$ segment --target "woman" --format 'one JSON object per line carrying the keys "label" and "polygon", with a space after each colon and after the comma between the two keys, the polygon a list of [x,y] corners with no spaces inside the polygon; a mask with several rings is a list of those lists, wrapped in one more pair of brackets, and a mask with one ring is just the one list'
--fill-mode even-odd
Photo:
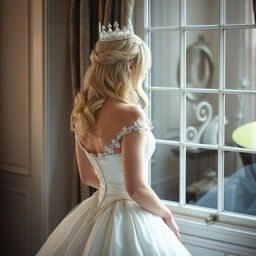
{"label": "woman", "polygon": [[62,221],[52,233],[40,250],[37,255],[90,255],[94,256],[101,255],[121,256],[126,255],[160,255],[191,255],[181,243],[179,230],[170,211],[161,201],[147,183],[147,163],[155,149],[155,139],[151,131],[152,126],[140,105],[140,98],[148,106],[148,99],[142,88],[144,77],[151,64],[151,57],[149,48],[139,37],[134,34],[131,23],[128,28],[119,29],[118,23],[114,23],[113,30],[110,24],[106,30],[103,26],[99,25],[99,39],[90,55],[91,63],[86,73],[82,90],[77,94],[73,110],[71,114],[71,130],[75,131],[76,155],[80,177],[82,182],[99,190],[92,196],[75,207]]}

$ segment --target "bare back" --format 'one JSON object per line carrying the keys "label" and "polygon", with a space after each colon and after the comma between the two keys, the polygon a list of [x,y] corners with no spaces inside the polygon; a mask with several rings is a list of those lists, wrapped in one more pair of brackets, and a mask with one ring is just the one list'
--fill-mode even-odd
{"label": "bare back", "polygon": [[[95,117],[96,123],[95,127],[91,130],[91,136],[87,135],[80,138],[84,146],[88,151],[97,155],[105,152],[104,147],[111,144],[112,140],[116,138],[118,132],[125,126],[129,123],[129,112],[135,107],[120,101],[114,100],[107,100],[104,104],[96,113]],[[115,153],[121,153],[121,148],[115,149]],[[80,129],[80,123],[77,127],[78,132]],[[132,123],[132,116],[131,121]]]}

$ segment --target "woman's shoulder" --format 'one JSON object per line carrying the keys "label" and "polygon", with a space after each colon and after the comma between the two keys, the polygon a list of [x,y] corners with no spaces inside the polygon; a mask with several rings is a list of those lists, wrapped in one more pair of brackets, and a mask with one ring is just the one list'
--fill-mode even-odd
{"label": "woman's shoulder", "polygon": [[138,105],[128,104],[123,102],[113,101],[110,101],[106,102],[104,110],[101,114],[101,118],[100,119],[104,122],[99,122],[103,125],[99,125],[102,127],[114,127],[114,131],[118,131],[126,127],[132,126],[141,127],[141,128],[148,123],[146,115],[143,109]]}
{"label": "woman's shoulder", "polygon": [[128,104],[125,104],[121,103],[121,105],[117,106],[116,112],[118,116],[118,118],[123,124],[124,125],[130,124],[139,119],[142,121],[146,121],[147,119],[145,114],[143,110],[140,106]]}

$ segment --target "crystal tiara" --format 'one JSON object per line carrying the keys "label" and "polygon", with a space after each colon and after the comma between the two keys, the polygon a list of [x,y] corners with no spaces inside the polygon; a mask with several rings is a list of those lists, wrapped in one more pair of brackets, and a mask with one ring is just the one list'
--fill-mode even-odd
{"label": "crystal tiara", "polygon": [[109,23],[107,27],[109,28],[106,31],[106,27],[99,22],[99,37],[100,41],[113,41],[127,39],[132,37],[135,35],[133,29],[132,23],[131,23],[129,19],[127,27],[123,26],[123,29],[120,29],[119,26],[118,22],[115,21],[113,25],[113,26]]}

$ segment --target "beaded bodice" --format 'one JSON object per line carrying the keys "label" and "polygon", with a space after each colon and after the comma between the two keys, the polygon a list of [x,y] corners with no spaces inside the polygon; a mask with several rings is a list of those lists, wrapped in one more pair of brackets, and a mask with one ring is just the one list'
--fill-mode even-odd
{"label": "beaded bodice", "polygon": [[115,150],[116,148],[120,148],[121,145],[120,140],[122,136],[129,133],[133,130],[137,131],[140,133],[145,129],[147,129],[146,125],[142,121],[141,119],[137,119],[133,124],[127,127],[128,126],[124,126],[117,134],[116,138],[111,140],[113,141],[112,142],[110,146],[105,146],[105,151],[110,154],[115,154]]}

